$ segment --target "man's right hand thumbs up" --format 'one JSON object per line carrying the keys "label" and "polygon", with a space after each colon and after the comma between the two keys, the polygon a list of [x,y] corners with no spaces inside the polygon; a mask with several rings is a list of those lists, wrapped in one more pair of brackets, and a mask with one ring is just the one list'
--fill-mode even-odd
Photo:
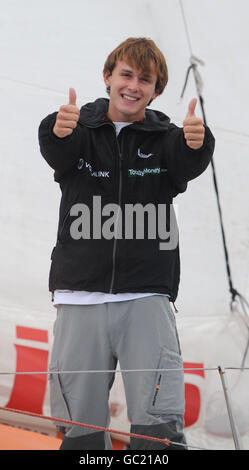
{"label": "man's right hand thumbs up", "polygon": [[76,106],[76,93],[74,88],[69,88],[69,104],[75,106]]}
{"label": "man's right hand thumbs up", "polygon": [[69,103],[66,105],[62,105],[59,110],[53,130],[53,132],[57,137],[62,138],[70,135],[76,127],[79,119],[80,111],[76,104],[76,93],[74,89],[70,87],[69,92]]}

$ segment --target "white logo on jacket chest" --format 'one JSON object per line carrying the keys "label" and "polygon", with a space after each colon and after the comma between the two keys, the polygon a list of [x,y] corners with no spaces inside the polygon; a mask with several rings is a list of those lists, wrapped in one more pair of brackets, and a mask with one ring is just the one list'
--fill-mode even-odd
{"label": "white logo on jacket chest", "polygon": [[78,166],[77,167],[79,170],[83,168],[84,164],[84,159],[82,158],[80,158],[78,162]]}
{"label": "white logo on jacket chest", "polygon": [[110,177],[109,173],[111,172],[109,171],[105,171],[101,170],[97,171],[94,171],[91,164],[85,161],[83,160],[85,159],[80,158],[78,162],[77,168],[80,170],[83,168],[85,162],[85,166],[93,177],[101,177],[108,178]]}
{"label": "white logo on jacket chest", "polygon": [[141,152],[140,148],[139,147],[137,154],[138,152],[138,156],[141,158],[142,158],[146,159],[149,158],[155,154],[149,153],[150,154],[145,154]]}

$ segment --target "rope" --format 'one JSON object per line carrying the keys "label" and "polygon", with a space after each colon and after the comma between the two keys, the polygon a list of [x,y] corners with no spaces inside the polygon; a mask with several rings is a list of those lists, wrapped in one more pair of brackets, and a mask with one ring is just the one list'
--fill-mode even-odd
{"label": "rope", "polygon": [[184,10],[182,2],[182,0],[179,0],[180,4],[181,12],[182,10],[182,15],[184,23],[185,30],[188,44],[191,56],[192,56],[192,48],[191,44],[190,35],[189,33],[187,24]]}
{"label": "rope", "polygon": [[170,444],[177,446],[183,446],[201,450],[209,450],[207,449],[198,447],[182,443],[172,441],[166,438],[163,439],[150,436],[143,435],[121,431],[116,430],[95,425],[92,425],[71,420],[68,420],[60,418],[42,415],[40,414],[26,411],[18,410],[10,408],[0,407],[0,411],[7,411],[15,413],[29,416],[42,419],[59,422],[59,423],[68,424],[71,426],[77,426],[89,429],[95,429],[93,430],[108,432],[112,434],[117,434],[129,437],[137,438],[162,443],[166,445],[166,446],[170,446]]}
{"label": "rope", "polygon": [[[0,407],[0,411],[6,411],[20,414],[42,419],[59,423],[67,424],[71,426],[78,426],[99,431],[110,432],[108,433],[122,435],[128,437],[138,438],[162,443],[168,446],[171,444],[175,446],[184,446],[187,448],[191,448],[201,450],[209,450],[209,449],[172,441],[167,438],[163,439],[159,438],[121,431],[104,427],[79,422],[55,417],[47,416],[27,411],[19,410],[7,407]],[[57,371],[25,372],[0,372],[1,375],[8,374],[18,375],[33,374],[65,374],[72,373],[104,373],[109,372],[113,373],[128,372],[166,371],[204,371],[218,371],[220,375],[221,366],[216,367],[202,368],[157,369],[135,369],[123,370],[119,369],[115,370],[92,370],[70,371]],[[223,375],[226,370],[242,370],[238,367],[230,366],[228,367],[222,367],[222,371]],[[249,370],[249,366],[243,369]]]}
{"label": "rope", "polygon": [[[211,158],[211,164],[212,168],[213,180],[216,196],[219,215],[222,237],[225,259],[229,288],[232,298],[230,307],[232,311],[232,304],[234,301],[236,296],[240,296],[240,295],[233,285],[228,251],[227,246],[224,227],[222,212],[221,208],[219,191],[218,186],[215,168],[213,158]],[[190,71],[193,70],[194,75],[196,83],[197,91],[199,99],[202,112],[204,125],[207,126],[207,123],[204,106],[204,100],[201,94],[200,90],[200,86],[199,79],[200,75],[196,76],[197,66],[197,62],[193,62],[193,57],[192,49],[190,41],[190,37],[183,5],[181,0],[179,0],[183,18],[185,30],[191,56],[190,59],[191,64],[188,69],[187,72],[183,89],[181,94],[181,98],[183,97],[186,87],[189,76]]]}
{"label": "rope", "polygon": [[[181,372],[196,371],[219,371],[219,366],[217,367],[195,368],[179,368],[145,369],[126,369],[104,370],[85,370],[63,371],[54,370],[44,371],[23,371],[19,372],[9,371],[0,371],[0,375],[39,375],[62,374],[66,374],[97,373],[95,374],[102,373],[113,373],[144,372],[164,372],[177,371]],[[241,367],[231,366],[227,366],[229,367],[224,367],[224,370],[241,370]],[[243,367],[243,370],[249,370],[249,367]]]}
{"label": "rope", "polygon": [[[211,157],[211,163],[214,187],[215,191],[218,210],[223,246],[225,259],[225,263],[229,287],[229,291],[231,295],[230,309],[233,313],[234,309],[234,305],[237,297],[239,299],[244,314],[248,316],[249,309],[249,305],[245,297],[236,290],[233,284],[229,256],[226,239],[224,225],[219,192],[214,161]],[[203,61],[193,56],[190,39],[190,35],[182,2],[182,0],[179,0],[183,18],[184,26],[191,56],[190,59],[191,64],[188,68],[181,96],[181,99],[184,94],[189,77],[190,71],[193,70],[195,81],[203,118],[204,125],[207,126],[207,123],[204,106],[204,100],[202,94],[203,83],[202,82],[201,77],[197,69],[198,62],[199,64],[204,65]],[[242,360],[241,368],[243,368],[249,348],[249,327],[248,329],[248,338],[244,354]]]}

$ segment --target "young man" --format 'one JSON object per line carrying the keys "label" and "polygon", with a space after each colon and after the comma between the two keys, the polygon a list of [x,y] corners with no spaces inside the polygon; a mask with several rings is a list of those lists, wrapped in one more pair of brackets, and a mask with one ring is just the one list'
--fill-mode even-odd
{"label": "young man", "polygon": [[[53,416],[105,427],[109,425],[108,397],[114,378],[114,370],[118,360],[122,370],[139,370],[135,372],[122,372],[132,433],[169,439],[179,445],[170,444],[167,449],[185,449],[184,426],[184,387],[181,354],[174,315],[170,305],[177,297],[180,270],[178,238],[170,207],[175,196],[186,190],[188,181],[198,176],[207,168],[214,149],[214,139],[210,131],[195,114],[196,99],[191,100],[183,128],[176,127],[165,114],[146,108],[164,89],[168,80],[167,66],[163,55],[152,40],[141,38],[129,38],[117,47],[107,58],[103,73],[109,99],[101,98],[78,109],[75,90],[70,89],[68,103],[42,121],[39,132],[41,154],[55,171],[55,181],[59,183],[62,193],[56,246],[52,250],[49,286],[57,312],[54,343],[51,358],[51,411]],[[74,426],[67,429],[61,449],[111,449],[110,436],[105,432]],[[151,440],[131,438],[131,449],[166,449],[165,445]],[[96,373],[52,374],[57,370],[66,371],[96,370]]]}

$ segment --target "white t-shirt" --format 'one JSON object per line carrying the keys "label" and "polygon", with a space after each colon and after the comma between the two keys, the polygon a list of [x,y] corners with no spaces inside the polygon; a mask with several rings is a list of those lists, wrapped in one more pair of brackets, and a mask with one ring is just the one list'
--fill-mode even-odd
{"label": "white t-shirt", "polygon": [[118,137],[118,135],[122,128],[132,124],[132,122],[114,122],[114,123],[116,130],[116,134]]}
{"label": "white t-shirt", "polygon": [[117,302],[131,300],[144,297],[155,295],[163,295],[165,294],[151,293],[121,293],[113,294],[98,292],[79,291],[61,290],[55,290],[54,295],[53,304],[55,307],[60,304],[81,305],[101,304],[109,302]]}
{"label": "white t-shirt", "polygon": [[[153,295],[162,295],[164,294],[152,293],[121,293],[113,294],[98,292],[79,291],[65,290],[55,290],[54,294],[53,303],[55,307],[60,304],[82,305],[101,304],[108,302],[117,302],[131,300],[138,298],[145,297]],[[122,128],[133,123],[127,122],[114,122],[116,129],[116,135],[118,135]]]}

